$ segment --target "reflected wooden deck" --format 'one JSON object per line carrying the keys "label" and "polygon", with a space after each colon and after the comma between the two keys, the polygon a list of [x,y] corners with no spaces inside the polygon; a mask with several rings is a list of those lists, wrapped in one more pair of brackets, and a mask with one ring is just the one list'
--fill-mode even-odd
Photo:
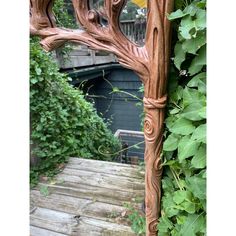
{"label": "reflected wooden deck", "polygon": [[[131,203],[140,206],[140,202],[144,199],[144,177],[137,166],[108,162],[75,158],[70,158],[68,163],[62,172],[56,176],[55,180],[48,183],[41,182],[37,188],[31,190],[30,229],[30,236],[63,236],[67,235],[76,236],[135,236],[131,229],[127,219],[124,203]],[[49,194],[42,194],[42,189],[46,189]]]}
{"label": "reflected wooden deck", "polygon": [[77,46],[73,45],[71,50],[67,55],[66,59],[64,58],[62,52],[61,54],[61,49],[57,49],[55,54],[54,54],[57,61],[58,65],[61,69],[70,69],[84,67],[93,66],[112,63],[117,62],[116,56],[110,53],[89,49],[87,46],[75,45]]}

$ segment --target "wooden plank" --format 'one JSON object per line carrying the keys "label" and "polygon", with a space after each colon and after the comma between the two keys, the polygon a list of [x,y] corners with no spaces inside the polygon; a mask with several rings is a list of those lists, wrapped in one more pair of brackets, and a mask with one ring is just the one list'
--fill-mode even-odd
{"label": "wooden plank", "polygon": [[69,157],[69,163],[71,163],[83,165],[90,164],[88,165],[102,167],[107,166],[108,168],[108,166],[112,167],[116,166],[121,167],[125,167],[129,169],[130,170],[134,169],[138,170],[138,166],[136,165],[124,164],[122,163],[112,162],[100,160],[87,159],[75,157],[71,157],[70,159]]}
{"label": "wooden plank", "polygon": [[69,51],[69,56],[90,56],[90,51],[87,49],[73,49],[70,53]]}
{"label": "wooden plank", "polygon": [[111,162],[99,161],[91,162],[90,160],[75,158],[70,158],[68,163],[65,168],[74,169],[88,171],[102,173],[106,173],[108,174],[121,176],[125,177],[129,177],[137,179],[144,179],[144,172],[139,171],[139,168],[136,166],[132,166],[130,165],[117,163],[111,164]]}
{"label": "wooden plank", "polygon": [[[125,236],[123,235],[132,236],[136,235],[132,231],[130,227],[117,224],[113,223],[108,223],[104,221],[98,220],[92,218],[82,217],[75,219],[74,215],[56,211],[44,208],[38,208],[35,212],[30,218],[32,226],[43,228],[54,232],[61,233],[68,235],[92,236],[101,235],[114,235]],[[67,227],[64,225],[67,224]]]}
{"label": "wooden plank", "polygon": [[136,170],[132,170],[130,171],[125,168],[115,167],[110,167],[112,168],[107,167],[100,169],[97,167],[91,166],[91,168],[88,164],[88,166],[83,166],[71,164],[67,164],[65,170],[65,174],[71,171],[72,172],[74,173],[74,171],[78,172],[83,171],[97,173],[110,175],[114,177],[119,177],[123,178],[124,177],[129,179],[130,178],[137,182],[143,181],[144,184],[144,176],[143,172],[137,172]]}
{"label": "wooden plank", "polygon": [[127,191],[115,189],[111,191],[110,191],[106,188],[104,188],[96,186],[92,186],[84,184],[78,184],[66,182],[62,183],[48,184],[39,183],[39,188],[43,185],[48,187],[48,189],[50,193],[61,194],[79,198],[83,198],[95,201],[97,201],[111,204],[123,206],[124,202],[136,202],[138,198],[139,199],[144,199],[144,190],[138,190],[130,192],[131,191]]}
{"label": "wooden plank", "polygon": [[30,236],[69,236],[64,234],[59,233],[44,229],[32,226],[30,226]]}
{"label": "wooden plank", "polygon": [[95,226],[102,229],[101,234],[101,235],[106,236],[135,236],[135,234],[131,229],[130,227],[122,225],[112,223],[99,220],[95,220],[97,219],[83,217],[82,220],[82,221],[87,227],[94,226]]}
{"label": "wooden plank", "polygon": [[104,203],[90,200],[77,198],[69,196],[62,195],[56,194],[51,194],[45,197],[39,191],[35,190],[31,190],[31,194],[30,198],[31,198],[32,205],[39,207],[44,208],[60,211],[71,214],[89,217],[115,223],[118,223],[126,225],[127,223],[125,219],[121,216],[127,211],[125,207]]}
{"label": "wooden plank", "polygon": [[57,58],[57,59],[61,68],[66,69],[77,67],[87,66],[103,64],[108,63],[114,62],[116,61],[115,57],[110,55],[106,56],[95,56],[95,58],[94,58],[90,55],[70,55],[67,60],[62,59],[64,58],[58,57]]}
{"label": "wooden plank", "polygon": [[56,176],[56,180],[59,181],[63,181],[80,184],[85,184],[93,186],[100,186],[109,190],[107,191],[111,191],[114,189],[121,189],[125,191],[142,190],[144,189],[144,184],[142,180],[137,180],[133,178],[115,176],[101,173],[89,172],[80,170],[80,171],[75,170],[71,169],[65,169],[64,171]]}
{"label": "wooden plank", "polygon": [[70,68],[85,66],[93,65],[93,61],[91,56],[71,56],[67,59],[69,60],[61,60],[60,58],[60,67],[65,69]]}
{"label": "wooden plank", "polygon": [[49,209],[41,208],[37,208],[34,212],[30,217],[30,224],[33,226],[42,228],[59,233],[65,234],[67,235],[71,235],[73,231],[78,224],[77,220],[74,217],[74,215],[68,214],[63,212],[55,211]]}

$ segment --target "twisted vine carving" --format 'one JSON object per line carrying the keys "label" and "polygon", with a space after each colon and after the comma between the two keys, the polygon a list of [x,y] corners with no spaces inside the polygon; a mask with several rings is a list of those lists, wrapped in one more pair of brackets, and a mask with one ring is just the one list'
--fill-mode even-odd
{"label": "twisted vine carving", "polygon": [[[144,84],[144,98],[145,118],[144,122],[145,144],[145,159],[146,165],[145,184],[146,197],[145,201],[146,205],[146,236],[152,236],[156,235],[158,219],[160,212],[161,188],[161,178],[162,172],[160,155],[162,148],[164,113],[164,108],[167,100],[166,89],[168,67],[170,46],[170,22],[166,19],[166,14],[172,12],[174,0],[147,0],[147,28],[145,45],[141,47],[132,42],[122,33],[119,23],[119,17],[127,1],[128,0],[104,0],[104,12],[101,13],[93,9],[90,9],[89,0],[72,0],[76,16],[83,29],[75,30],[57,27],[52,12],[53,0],[30,0],[30,31],[32,35],[37,35],[42,38],[41,43],[42,47],[48,51],[54,50],[67,42],[72,42],[86,45],[93,49],[111,52],[117,56],[119,63],[125,67],[133,70],[137,73]],[[100,20],[104,16],[109,24],[103,25]]]}

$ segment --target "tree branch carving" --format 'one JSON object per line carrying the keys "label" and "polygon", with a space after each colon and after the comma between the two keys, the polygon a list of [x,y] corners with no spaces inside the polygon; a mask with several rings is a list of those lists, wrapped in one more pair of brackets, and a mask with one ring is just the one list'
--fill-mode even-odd
{"label": "tree branch carving", "polygon": [[31,0],[31,10],[30,31],[32,35],[37,35],[42,38],[41,45],[45,50],[50,51],[60,47],[67,42],[73,42],[87,45],[88,46],[93,49],[106,51],[114,53],[118,57],[118,61],[127,68],[132,69],[137,73],[144,82],[149,78],[147,63],[147,56],[145,48],[140,47],[127,39],[120,30],[119,23],[119,15],[127,0],[106,0],[104,9],[109,22],[108,26],[101,26],[99,19],[99,13],[89,7],[89,1],[85,0],[73,0],[73,4],[78,20],[85,30],[74,30],[56,27],[54,18],[52,14],[51,7],[53,3],[53,0]]}
{"label": "tree branch carving", "polygon": [[145,145],[146,143],[145,151],[146,173],[145,177],[146,189],[146,236],[156,236],[156,228],[160,212],[161,194],[161,178],[162,174],[161,161],[161,156],[163,133],[164,113],[167,97],[166,92],[167,76],[169,60],[170,46],[170,35],[171,30],[170,23],[167,19],[166,14],[172,12],[174,0],[148,0],[147,9],[148,9],[147,20],[146,43],[142,48],[132,42],[122,33],[119,23],[119,17],[123,8],[128,0],[105,0],[104,7],[103,17],[105,16],[108,22],[107,26],[101,23],[101,13],[93,9],[90,9],[89,0],[72,0],[77,18],[84,30],[75,30],[57,27],[52,12],[53,0],[30,0],[30,31],[32,35],[37,35],[42,38],[41,43],[42,47],[48,51],[53,50],[61,46],[67,42],[73,42],[86,45],[93,49],[106,51],[114,53],[117,57],[119,62],[125,67],[133,70],[137,73],[144,84],[144,104],[145,116],[144,123]]}

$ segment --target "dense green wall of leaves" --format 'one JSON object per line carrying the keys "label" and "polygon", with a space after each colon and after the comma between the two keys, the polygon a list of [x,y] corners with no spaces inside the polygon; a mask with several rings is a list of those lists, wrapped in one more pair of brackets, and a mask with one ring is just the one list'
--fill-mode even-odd
{"label": "dense green wall of leaves", "polygon": [[86,158],[103,159],[109,159],[109,155],[105,156],[100,153],[113,153],[120,149],[120,145],[118,141],[107,127],[102,118],[98,116],[92,104],[86,101],[81,91],[69,85],[67,76],[58,72],[58,66],[50,54],[45,52],[40,46],[38,41],[35,38],[30,40],[30,107],[31,129],[31,139],[32,155],[37,156],[40,160],[39,165],[31,169],[31,181],[32,185],[36,183],[40,174],[45,174],[49,176],[55,174],[55,167],[59,164],[65,162],[69,156],[78,156]]}
{"label": "dense green wall of leaves", "polygon": [[206,1],[182,1],[178,0],[176,3],[176,11],[169,15],[169,19],[173,21],[174,31],[173,37],[174,49],[169,81],[169,98],[167,118],[165,122],[166,124],[165,140],[163,148],[164,176],[162,182],[163,193],[162,202],[162,209],[159,227],[159,236],[185,236],[206,235]]}

